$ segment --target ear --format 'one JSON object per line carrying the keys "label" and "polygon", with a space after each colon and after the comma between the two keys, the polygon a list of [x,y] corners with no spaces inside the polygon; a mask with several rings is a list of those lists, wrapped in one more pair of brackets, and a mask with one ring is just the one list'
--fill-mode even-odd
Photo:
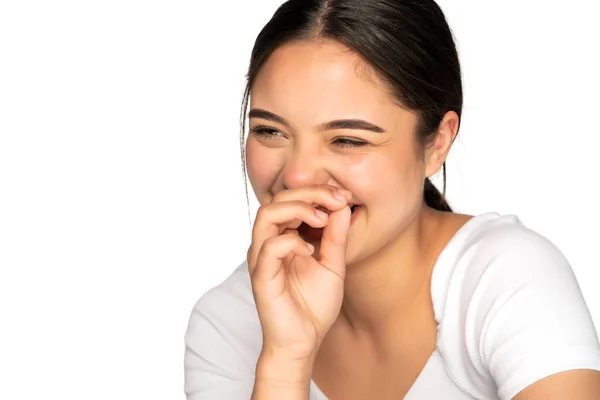
{"label": "ear", "polygon": [[445,161],[458,132],[459,122],[459,117],[457,113],[453,111],[449,111],[444,116],[439,126],[437,134],[433,142],[426,147],[425,152],[425,156],[426,176],[429,177],[437,173]]}

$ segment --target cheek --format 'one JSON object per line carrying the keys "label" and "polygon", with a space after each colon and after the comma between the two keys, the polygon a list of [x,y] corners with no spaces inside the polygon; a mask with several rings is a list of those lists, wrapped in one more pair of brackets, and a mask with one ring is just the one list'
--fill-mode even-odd
{"label": "cheek", "polygon": [[249,181],[259,202],[263,203],[265,196],[276,180],[280,172],[281,158],[277,151],[273,151],[272,149],[268,149],[249,138],[246,147],[246,165]]}
{"label": "cheek", "polygon": [[414,158],[406,155],[402,157],[392,156],[382,153],[380,154],[371,154],[363,159],[348,163],[340,173],[344,176],[344,185],[355,194],[357,198],[366,204],[373,204],[394,203],[410,201],[410,197],[417,196],[423,183],[420,177],[420,170],[418,161]]}
{"label": "cheek", "polygon": [[380,186],[381,173],[385,171],[385,166],[381,159],[371,156],[359,161],[349,163],[344,168],[343,173],[345,177],[346,187],[362,202],[366,203],[375,196],[380,189],[377,188]]}

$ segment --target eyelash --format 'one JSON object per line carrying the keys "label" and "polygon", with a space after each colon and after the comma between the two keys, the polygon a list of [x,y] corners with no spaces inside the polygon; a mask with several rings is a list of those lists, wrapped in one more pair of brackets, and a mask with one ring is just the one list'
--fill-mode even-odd
{"label": "eyelash", "polygon": [[[256,126],[256,127],[249,129],[254,135],[259,136],[268,140],[277,140],[280,136],[274,133],[282,133],[278,130],[273,128],[262,126]],[[363,147],[367,145],[367,143],[363,141],[359,141],[349,138],[340,137],[336,138],[334,142],[337,142],[338,147],[343,148]]]}

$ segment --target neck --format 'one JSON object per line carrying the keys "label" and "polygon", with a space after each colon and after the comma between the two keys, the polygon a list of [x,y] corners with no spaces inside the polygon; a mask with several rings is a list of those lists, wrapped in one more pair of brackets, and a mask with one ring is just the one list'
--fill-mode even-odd
{"label": "neck", "polygon": [[424,318],[431,318],[432,312],[430,288],[431,275],[435,261],[443,246],[439,242],[438,235],[444,219],[443,214],[424,207],[393,241],[372,256],[348,267],[345,283],[345,292],[340,317],[356,333],[366,333],[370,336],[383,339],[390,333],[397,335],[399,330],[413,323],[417,323]]}

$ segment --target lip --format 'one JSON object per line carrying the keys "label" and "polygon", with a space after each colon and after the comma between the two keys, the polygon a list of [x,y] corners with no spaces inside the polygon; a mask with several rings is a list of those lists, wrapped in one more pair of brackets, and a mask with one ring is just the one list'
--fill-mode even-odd
{"label": "lip", "polygon": [[351,216],[351,222],[350,220],[351,225],[353,224],[357,217],[362,211],[364,206],[356,204],[354,208],[354,211]]}

